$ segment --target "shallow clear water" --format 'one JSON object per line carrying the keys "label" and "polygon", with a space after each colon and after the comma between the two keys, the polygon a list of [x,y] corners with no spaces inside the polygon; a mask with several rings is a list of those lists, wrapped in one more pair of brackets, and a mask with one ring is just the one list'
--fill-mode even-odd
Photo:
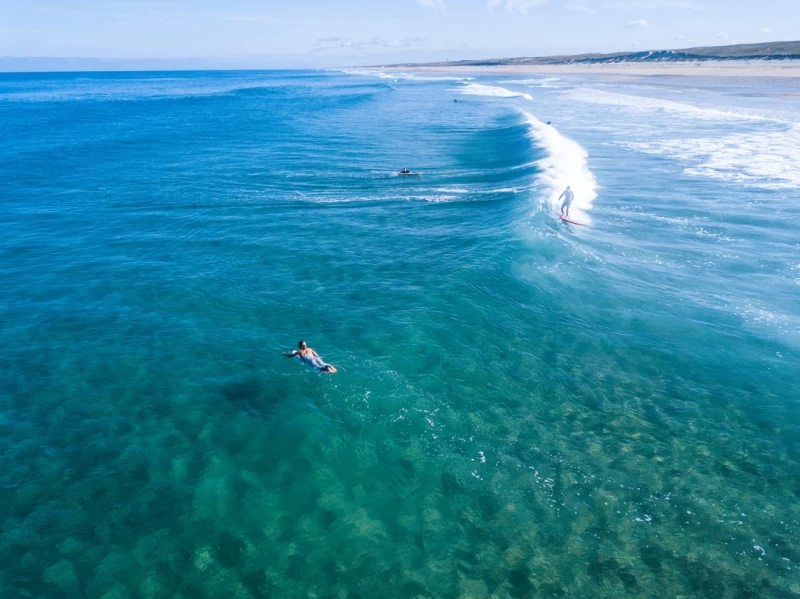
{"label": "shallow clear water", "polygon": [[[395,75],[286,72],[0,76],[0,324],[4,333],[0,354],[0,588],[4,597],[788,597],[800,594],[800,429],[798,337],[800,330],[800,168],[796,156],[800,109],[776,83],[686,80],[433,80]],[[340,371],[324,376],[280,356],[303,338]],[[567,183],[576,189],[575,215],[590,226],[560,225],[555,215],[556,198]],[[405,179],[392,174],[404,166],[423,174]]]}

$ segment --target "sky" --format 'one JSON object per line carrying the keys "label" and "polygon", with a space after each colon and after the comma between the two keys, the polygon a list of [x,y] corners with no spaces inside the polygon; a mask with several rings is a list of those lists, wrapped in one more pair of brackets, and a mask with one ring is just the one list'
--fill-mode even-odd
{"label": "sky", "polygon": [[395,62],[641,50],[800,39],[800,0],[324,0],[0,0],[0,57],[90,57],[131,63],[145,59],[160,59],[187,66],[274,67],[367,65]]}

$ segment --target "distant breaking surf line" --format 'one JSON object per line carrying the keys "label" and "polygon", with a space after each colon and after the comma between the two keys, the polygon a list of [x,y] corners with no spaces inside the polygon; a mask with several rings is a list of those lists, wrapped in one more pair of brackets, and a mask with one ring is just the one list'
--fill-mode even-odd
{"label": "distant breaking surf line", "polygon": [[720,121],[769,121],[774,120],[762,116],[729,110],[706,107],[664,99],[585,88],[571,92],[569,96],[574,99],[586,103],[617,106],[637,111],[658,111],[667,112],[687,118],[694,119]]}
{"label": "distant breaking surf line", "polygon": [[505,88],[474,83],[464,84],[464,86],[458,90],[465,95],[473,95],[491,97],[500,97],[505,98],[522,97],[532,102],[533,98],[530,94],[512,91]]}
{"label": "distant breaking surf line", "polygon": [[340,72],[344,74],[351,75],[369,77],[376,77],[380,79],[396,81],[401,80],[424,82],[454,81],[458,82],[467,81],[474,79],[473,77],[464,77],[428,75],[421,75],[411,72],[392,72],[388,73],[378,69],[352,69],[348,70],[337,70],[334,72]]}
{"label": "distant breaking surf line", "polygon": [[552,84],[562,80],[557,77],[545,77],[547,78],[525,79],[502,81],[499,83],[508,83],[518,85],[524,85],[527,87],[531,87],[554,88],[558,86]]}

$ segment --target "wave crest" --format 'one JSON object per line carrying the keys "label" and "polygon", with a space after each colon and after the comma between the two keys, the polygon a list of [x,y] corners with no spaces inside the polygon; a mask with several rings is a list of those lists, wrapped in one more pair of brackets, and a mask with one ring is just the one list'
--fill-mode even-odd
{"label": "wave crest", "polygon": [[534,100],[530,94],[512,91],[505,88],[474,83],[468,83],[458,90],[462,93],[462,94],[505,98],[522,97],[528,100]]}
{"label": "wave crest", "polygon": [[559,197],[567,186],[571,187],[575,195],[571,210],[573,214],[587,221],[589,220],[586,212],[592,209],[593,202],[597,196],[597,181],[588,166],[588,152],[575,141],[563,135],[554,127],[544,123],[530,113],[523,113],[530,128],[532,138],[546,151],[546,156],[537,162],[540,172],[537,180],[546,188],[544,201],[552,210],[560,211]]}

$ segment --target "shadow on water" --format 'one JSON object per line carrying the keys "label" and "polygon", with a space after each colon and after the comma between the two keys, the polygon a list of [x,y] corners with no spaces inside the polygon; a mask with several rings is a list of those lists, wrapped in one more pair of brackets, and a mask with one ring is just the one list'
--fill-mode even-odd
{"label": "shadow on water", "polygon": [[274,413],[286,400],[291,394],[291,388],[287,380],[277,377],[269,381],[254,375],[233,379],[225,382],[220,388],[220,394],[236,411],[243,412],[258,420],[269,421]]}

